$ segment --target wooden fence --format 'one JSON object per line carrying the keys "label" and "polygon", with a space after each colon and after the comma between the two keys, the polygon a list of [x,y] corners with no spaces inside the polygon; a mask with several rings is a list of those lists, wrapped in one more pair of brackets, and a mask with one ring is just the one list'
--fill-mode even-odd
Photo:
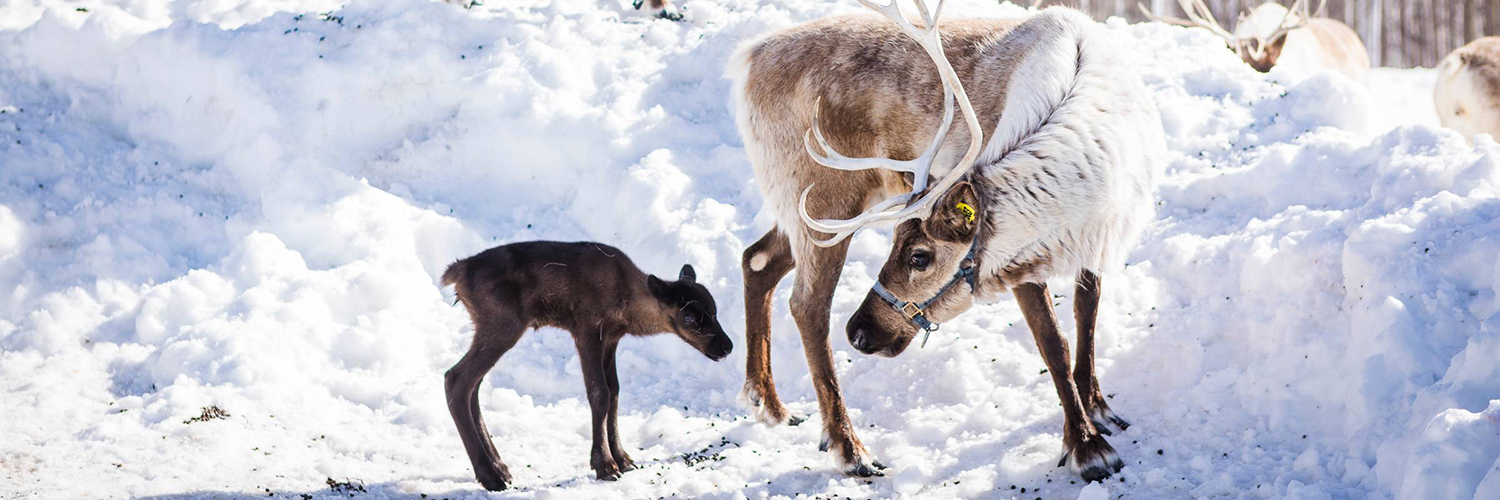
{"label": "wooden fence", "polygon": [[[1321,14],[1344,22],[1360,35],[1369,51],[1372,65],[1394,67],[1433,67],[1449,52],[1479,37],[1500,35],[1500,0],[1328,0]],[[1100,21],[1111,16],[1122,16],[1131,22],[1145,20],[1135,5],[1141,2],[1157,14],[1185,17],[1176,0],[1045,0],[1046,5],[1069,5],[1084,11]],[[1204,0],[1226,29],[1232,30],[1239,13],[1260,4],[1264,0]],[[1319,0],[1306,0],[1315,8]],[[1279,0],[1284,4],[1290,4],[1292,0]],[[1018,0],[1024,6],[1029,0]]]}

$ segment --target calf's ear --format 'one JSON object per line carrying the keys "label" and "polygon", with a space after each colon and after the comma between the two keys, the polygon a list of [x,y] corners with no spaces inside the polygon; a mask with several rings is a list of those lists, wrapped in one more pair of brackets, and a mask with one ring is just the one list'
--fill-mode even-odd
{"label": "calf's ear", "polygon": [[683,281],[691,283],[696,283],[696,273],[691,265],[685,264],[682,268],[679,275],[679,281]]}
{"label": "calf's ear", "polygon": [[647,280],[648,289],[653,296],[659,299],[664,299],[666,295],[666,284],[660,279],[653,275],[648,275]]}

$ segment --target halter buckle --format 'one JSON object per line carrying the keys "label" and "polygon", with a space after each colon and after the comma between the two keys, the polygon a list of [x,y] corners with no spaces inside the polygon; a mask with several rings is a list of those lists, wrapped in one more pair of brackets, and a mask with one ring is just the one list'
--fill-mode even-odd
{"label": "halter buckle", "polygon": [[913,302],[907,302],[900,310],[909,320],[923,314],[923,310]]}

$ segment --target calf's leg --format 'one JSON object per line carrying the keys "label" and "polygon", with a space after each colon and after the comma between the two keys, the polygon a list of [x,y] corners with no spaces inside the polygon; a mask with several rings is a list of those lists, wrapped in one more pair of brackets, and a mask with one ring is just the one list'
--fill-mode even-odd
{"label": "calf's leg", "polygon": [[1087,417],[1072,376],[1067,343],[1058,330],[1046,284],[1022,284],[1012,289],[1054,382],[1064,413],[1064,441],[1065,453],[1062,460],[1087,481],[1101,480],[1120,470],[1124,465],[1116,453]]}
{"label": "calf's leg", "polygon": [[479,386],[485,375],[505,352],[512,348],[524,332],[524,325],[515,317],[491,317],[476,322],[474,340],[469,350],[461,360],[445,374],[445,390],[448,408],[454,420],[477,479],[489,491],[501,491],[507,488],[512,479],[507,467],[497,454],[477,403]]}
{"label": "calf's leg", "polygon": [[626,452],[621,443],[617,423],[619,388],[616,365],[616,353],[618,345],[618,341],[608,344],[604,351],[604,373],[610,394],[610,401],[607,418],[607,431],[609,438],[609,446],[618,469],[622,473],[636,469],[633,461]]}
{"label": "calf's leg", "polygon": [[575,332],[574,338],[580,357],[581,367],[591,412],[592,443],[591,447],[590,464],[599,480],[616,481],[620,476],[620,471],[611,450],[611,441],[608,425],[612,397],[607,375],[605,373],[605,353],[606,341],[600,333],[587,333],[579,334]]}

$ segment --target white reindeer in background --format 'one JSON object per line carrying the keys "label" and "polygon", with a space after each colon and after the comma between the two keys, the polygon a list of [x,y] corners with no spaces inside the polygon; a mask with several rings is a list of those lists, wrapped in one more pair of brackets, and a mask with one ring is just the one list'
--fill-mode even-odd
{"label": "white reindeer in background", "polygon": [[1488,133],[1500,140],[1500,37],[1485,37],[1470,43],[1450,53],[1438,66],[1438,78],[1434,92],[1435,107],[1442,126],[1456,130],[1470,141],[1475,134]]}
{"label": "white reindeer in background", "polygon": [[1269,72],[1274,66],[1296,74],[1307,75],[1327,69],[1335,71],[1366,85],[1370,66],[1369,54],[1358,35],[1342,22],[1324,17],[1314,17],[1306,6],[1305,0],[1296,0],[1290,9],[1272,1],[1264,3],[1239,18],[1232,34],[1222,27],[1202,0],[1177,0],[1188,16],[1187,20],[1155,15],[1139,3],[1140,9],[1151,19],[1171,24],[1205,29],[1217,35],[1249,65],[1260,72]]}
{"label": "white reindeer in background", "polygon": [[[777,32],[743,47],[730,62],[737,122],[768,210],[775,212],[777,225],[744,251],[743,259],[748,349],[744,394],[765,424],[797,423],[776,395],[769,357],[772,291],[795,266],[798,271],[791,298],[791,314],[800,332],[823,426],[823,449],[832,450],[845,473],[868,477],[881,468],[857,438],[841,396],[829,341],[830,307],[853,231],[873,223],[896,223],[893,248],[873,290],[845,327],[850,343],[862,353],[896,356],[919,334],[965,311],[977,300],[996,300],[1007,290],[1015,294],[1059,394],[1063,416],[1063,461],[1089,481],[1117,472],[1124,464],[1103,436],[1129,425],[1110,410],[1094,372],[1093,341],[1101,273],[1118,268],[1154,212],[1154,177],[1164,162],[1164,138],[1156,105],[1119,42],[1082,13],[1056,6],[1027,19],[967,19],[936,24],[944,4],[931,11],[919,0],[920,26],[907,19],[896,5],[859,1],[887,17],[845,16],[827,18]],[[1071,363],[1067,340],[1060,334],[1045,282],[1051,277],[1076,277],[1077,363]],[[956,101],[963,126],[949,134]]]}

